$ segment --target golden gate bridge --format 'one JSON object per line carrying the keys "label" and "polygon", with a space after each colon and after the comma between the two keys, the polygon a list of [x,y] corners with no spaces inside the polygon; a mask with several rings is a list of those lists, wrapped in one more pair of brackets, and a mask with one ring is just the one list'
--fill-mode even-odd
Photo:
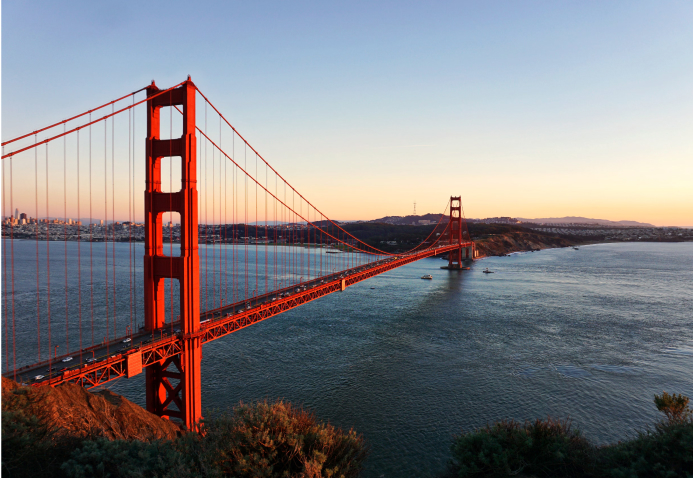
{"label": "golden gate bridge", "polygon": [[[391,254],[357,238],[307,200],[258,153],[189,78],[171,88],[159,89],[155,83],[80,114],[2,143],[3,190],[2,267],[4,376],[35,385],[57,385],[68,381],[90,389],[121,378],[145,373],[146,409],[162,417],[179,419],[192,430],[201,417],[202,345],[367,279],[424,258],[448,255],[448,269],[457,269],[475,254],[465,222],[460,197],[451,197],[433,230],[422,243],[405,252]],[[135,186],[144,169],[145,194]],[[143,228],[144,258],[136,250]],[[16,214],[18,203],[36,216]],[[137,126],[146,123],[144,138]],[[127,244],[127,262],[121,255]]]}

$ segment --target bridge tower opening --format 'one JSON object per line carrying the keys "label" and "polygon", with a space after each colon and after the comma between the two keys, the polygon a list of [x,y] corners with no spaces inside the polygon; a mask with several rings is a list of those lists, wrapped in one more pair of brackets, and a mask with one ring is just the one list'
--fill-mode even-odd
{"label": "bridge tower opening", "polygon": [[[145,206],[144,302],[145,312],[145,329],[157,335],[173,330],[173,324],[165,324],[164,289],[165,278],[179,280],[180,308],[180,335],[171,338],[170,346],[180,351],[146,368],[146,409],[162,418],[178,418],[190,429],[194,429],[201,418],[201,384],[200,373],[201,349],[199,299],[198,208],[196,159],[195,88],[189,76],[187,81],[179,87],[147,101],[146,177]],[[180,257],[171,257],[163,255],[163,216],[167,211],[180,213],[181,233]],[[180,138],[160,140],[160,110],[164,107],[172,108],[181,106],[183,115],[183,132]],[[176,192],[162,192],[161,163],[165,157],[181,157],[181,190]],[[147,96],[151,97],[160,91],[153,81],[147,89]]]}

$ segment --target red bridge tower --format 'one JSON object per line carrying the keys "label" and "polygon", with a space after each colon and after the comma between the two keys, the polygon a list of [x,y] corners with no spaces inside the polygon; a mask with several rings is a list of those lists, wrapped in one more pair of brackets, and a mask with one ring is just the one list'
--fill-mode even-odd
{"label": "red bridge tower", "polygon": [[449,225],[450,231],[450,245],[457,244],[460,246],[449,253],[449,260],[448,269],[460,269],[462,261],[462,231],[461,208],[461,197],[453,197],[450,198],[450,221]]}
{"label": "red bridge tower", "polygon": [[[181,87],[147,101],[147,110],[144,282],[145,329],[154,333],[159,329],[163,329],[165,320],[164,295],[164,278],[179,280],[180,301],[181,335],[176,344],[182,352],[146,368],[146,406],[148,411],[165,418],[175,417],[183,421],[189,429],[194,429],[201,417],[201,384],[200,375],[201,347],[199,309],[198,200],[196,171],[195,100],[196,89],[189,77]],[[181,229],[180,257],[168,257],[163,254],[162,225],[163,214],[170,211],[180,213]],[[181,106],[183,114],[183,132],[180,138],[160,140],[160,108]],[[164,193],[161,188],[161,158],[181,156],[181,191]],[[160,91],[153,82],[146,91],[149,97]]]}

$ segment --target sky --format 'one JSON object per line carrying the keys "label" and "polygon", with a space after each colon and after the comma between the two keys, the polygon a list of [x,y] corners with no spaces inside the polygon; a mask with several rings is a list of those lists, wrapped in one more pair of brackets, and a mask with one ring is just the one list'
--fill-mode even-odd
{"label": "sky", "polygon": [[261,154],[299,191],[332,219],[350,220],[412,214],[415,201],[417,214],[442,212],[451,195],[461,195],[467,218],[507,216],[528,218],[573,216],[646,222],[661,226],[693,226],[693,3],[689,1],[643,1],[333,2],[23,1],[2,1],[2,141],[90,108],[147,85],[153,78],[160,87],[174,85],[189,76]]}

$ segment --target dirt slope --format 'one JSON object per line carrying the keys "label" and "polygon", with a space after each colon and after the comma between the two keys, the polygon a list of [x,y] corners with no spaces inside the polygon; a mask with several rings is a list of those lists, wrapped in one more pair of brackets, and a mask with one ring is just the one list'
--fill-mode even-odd
{"label": "dirt slope", "polygon": [[475,246],[479,253],[479,257],[490,256],[501,256],[513,252],[527,251],[570,246],[574,243],[566,239],[550,236],[537,234],[529,232],[510,232],[507,233],[495,235],[479,240],[475,240]]}
{"label": "dirt slope", "polygon": [[42,421],[55,428],[61,433],[73,436],[85,437],[89,435],[103,436],[109,439],[135,439],[139,440],[166,439],[174,439],[180,432],[180,428],[174,423],[160,418],[121,396],[107,390],[91,393],[77,385],[66,383],[53,388],[48,386],[34,387],[21,386],[9,379],[2,377],[2,411],[22,411],[28,416],[35,415]]}

